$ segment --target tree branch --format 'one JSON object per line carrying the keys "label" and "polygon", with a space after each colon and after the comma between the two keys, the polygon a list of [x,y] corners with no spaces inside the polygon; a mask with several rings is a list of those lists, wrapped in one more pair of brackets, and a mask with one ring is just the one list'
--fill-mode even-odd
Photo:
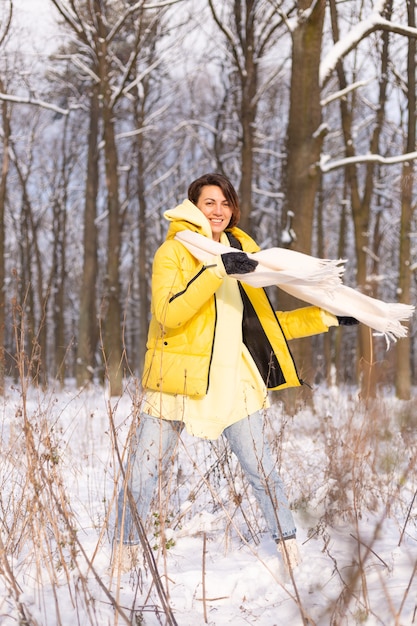
{"label": "tree branch", "polygon": [[386,30],[391,32],[409,37],[417,38],[417,28],[409,27],[393,23],[381,16],[388,0],[381,0],[377,9],[366,19],[360,22],[350,30],[347,35],[335,43],[330,52],[324,59],[320,65],[320,83],[322,87],[330,77],[338,62],[350,52],[356,48],[359,42],[366,38],[370,34],[378,30]]}
{"label": "tree branch", "polygon": [[68,115],[71,109],[63,109],[57,105],[51,104],[47,102],[29,97],[14,96],[9,94],[0,93],[0,101],[6,101],[11,102],[19,104],[28,104],[38,106],[47,109],[51,110],[62,115]]}
{"label": "tree branch", "polygon": [[333,161],[327,162],[328,157],[323,157],[318,165],[318,166],[322,173],[326,173],[333,170],[353,164],[372,163],[374,162],[386,165],[391,165],[408,161],[412,161],[417,159],[417,151],[386,158],[377,154],[359,155]]}

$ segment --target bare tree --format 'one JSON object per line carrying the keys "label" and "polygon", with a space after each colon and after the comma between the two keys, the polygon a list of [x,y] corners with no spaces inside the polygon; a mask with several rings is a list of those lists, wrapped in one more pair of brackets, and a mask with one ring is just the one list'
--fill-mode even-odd
{"label": "bare tree", "polygon": [[[0,394],[4,395],[5,371],[5,268],[5,216],[7,193],[7,182],[10,162],[9,157],[9,144],[11,132],[10,121],[10,107],[4,100],[1,104],[2,132],[2,160],[0,180]],[[9,0],[8,6],[4,8],[4,14],[5,18],[1,26],[0,39],[0,51],[9,30],[11,22],[13,5],[11,0]],[[2,78],[0,76],[0,91],[4,93],[5,87]]]}
{"label": "bare tree", "polygon": [[[286,230],[294,235],[289,245],[310,253],[314,232],[314,219],[320,173],[330,172],[332,166],[322,160],[323,142],[326,138],[327,128],[322,122],[322,106],[332,100],[323,96],[324,87],[328,86],[335,70],[339,83],[338,97],[340,104],[341,122],[346,160],[339,162],[339,167],[344,167],[351,205],[356,243],[357,284],[365,289],[371,286],[368,280],[370,252],[373,248],[373,259],[377,257],[376,245],[380,238],[370,239],[370,228],[374,214],[372,209],[379,201],[374,199],[375,183],[381,171],[379,164],[397,163],[396,157],[391,161],[381,154],[387,96],[389,59],[388,46],[390,32],[415,37],[417,33],[415,28],[391,21],[392,4],[389,0],[379,3],[367,18],[363,18],[357,7],[352,5],[352,13],[357,21],[345,36],[339,36],[337,10],[346,11],[344,7],[331,0],[329,4],[334,44],[328,55],[321,60],[325,8],[327,2],[317,2],[299,2],[296,20],[292,24],[292,54],[291,87],[288,132],[288,159],[284,173],[286,184],[286,210],[283,215],[283,225],[287,225],[291,214],[291,227]],[[350,80],[346,75],[343,63],[350,53],[361,56],[371,35],[382,30],[380,55],[378,103],[369,115],[372,120],[363,130],[363,136],[369,135],[368,147],[356,140],[358,121],[355,117],[361,114],[366,106],[355,92],[366,84],[358,80],[354,69]],[[362,381],[363,393],[374,393],[375,381],[370,378],[375,374],[372,339],[367,328],[360,327],[360,355],[364,375]],[[311,343],[299,348],[302,367],[310,370],[311,356]],[[412,150],[409,157],[416,158],[416,153]],[[369,159],[368,151],[376,157]],[[376,218],[375,229],[379,225]]]}
{"label": "bare tree", "polygon": [[123,215],[119,174],[119,160],[116,134],[117,112],[124,97],[129,95],[137,80],[133,72],[142,49],[143,38],[147,36],[147,29],[141,27],[144,21],[156,20],[162,13],[157,10],[146,10],[146,2],[130,3],[123,0],[113,3],[96,0],[91,3],[81,1],[68,3],[63,0],[51,0],[86,51],[82,62],[98,89],[103,139],[103,154],[106,189],[107,221],[107,254],[105,284],[105,292],[101,308],[101,315],[103,322],[103,352],[106,373],[112,395],[118,395],[122,393],[123,374],[125,365],[122,335],[122,312],[120,274],[120,258],[122,241]]}
{"label": "bare tree", "polygon": [[[380,231],[381,210],[380,203],[381,195],[377,190],[382,184],[382,176],[386,176],[386,165],[394,165],[401,160],[411,163],[415,157],[413,137],[407,145],[406,155],[390,159],[383,156],[384,149],[392,149],[386,139],[386,111],[389,94],[390,69],[393,65],[390,55],[390,33],[404,34],[414,39],[417,33],[411,23],[408,30],[391,21],[393,3],[389,0],[381,4],[379,13],[363,23],[363,28],[357,28],[358,38],[355,44],[359,45],[360,40],[376,30],[380,30],[381,45],[378,49],[379,67],[377,71],[379,85],[378,94],[378,104],[366,113],[367,124],[362,133],[362,139],[359,145],[357,134],[357,111],[362,110],[362,117],[365,117],[363,100],[355,94],[364,84],[359,81],[350,88],[343,65],[343,53],[348,48],[340,44],[336,3],[331,0],[330,5],[333,31],[336,49],[340,49],[341,55],[335,65],[339,82],[340,106],[346,161],[339,164],[345,167],[345,175],[349,191],[348,197],[351,205],[355,238],[356,281],[360,288],[374,296],[378,296],[377,284],[368,278],[378,274],[377,258],[379,258],[382,239]],[[361,326],[359,330],[359,351],[362,394],[366,396],[374,396],[379,375],[378,363],[373,339],[368,328]],[[403,233],[409,226],[404,226],[402,214],[400,227]],[[400,343],[403,350],[407,350],[408,339]],[[367,150],[363,138],[369,134],[369,144]],[[350,46],[348,50],[352,50],[352,33],[349,33]],[[407,359],[404,357],[403,363],[410,362],[410,352]],[[405,298],[410,297],[409,284]],[[409,254],[409,249],[402,248],[404,254]],[[358,147],[363,156],[357,154]],[[402,257],[403,266],[406,260]],[[353,69],[352,75],[357,75]]]}
{"label": "bare tree", "polygon": [[[297,4],[297,18],[294,26],[291,30],[292,43],[291,62],[290,97],[286,147],[286,160],[283,171],[284,209],[282,215],[282,229],[288,236],[285,244],[305,253],[312,253],[312,240],[314,213],[317,192],[320,184],[320,174],[315,165],[320,159],[324,135],[321,124],[322,119],[321,94],[319,74],[326,0],[300,0]],[[292,348],[302,377],[306,380],[312,380],[312,345],[310,340],[302,340]],[[300,304],[285,295],[282,299],[282,306],[289,307]],[[296,232],[296,243],[292,237]]]}
{"label": "bare tree", "polygon": [[287,133],[287,159],[284,175],[285,180],[286,206],[283,216],[284,224],[287,220],[288,212],[294,213],[294,228],[297,239],[297,249],[305,253],[311,253],[314,210],[320,175],[315,166],[320,159],[324,135],[321,129],[322,113],[319,74],[326,0],[300,0],[297,4],[298,18],[292,32],[292,57],[289,114]]}
{"label": "bare tree", "polygon": [[265,77],[261,70],[262,60],[276,43],[284,22],[272,2],[261,0],[234,0],[221,8],[212,0],[208,0],[214,20],[224,37],[230,57],[229,64],[233,69],[230,75],[229,84],[226,88],[226,96],[235,98],[235,109],[239,122],[240,180],[239,192],[241,211],[241,227],[251,232],[253,216],[252,211],[253,205],[252,188],[254,181],[254,168],[256,149],[259,144],[256,125],[259,99],[265,88],[265,82],[271,81],[271,76]]}
{"label": "bare tree", "polygon": [[[4,395],[5,359],[5,259],[5,212],[7,189],[7,180],[9,168],[9,142],[11,133],[9,116],[10,114],[9,107],[6,102],[2,102],[1,107],[3,136],[2,147],[2,163],[0,185],[0,295],[0,390],[0,394]],[[0,77],[0,88],[3,92],[3,83]]]}
{"label": "bare tree", "polygon": [[[414,161],[404,161],[402,175],[401,214],[400,235],[398,292],[400,301],[406,303],[411,302],[411,281],[412,277],[411,264],[411,232],[415,210],[415,200],[413,194],[415,179],[415,170]],[[415,150],[416,142],[416,124],[417,120],[416,111],[416,38],[409,38],[408,44],[407,67],[407,130],[405,152],[410,153]],[[409,336],[398,343],[396,353],[397,361],[395,372],[396,393],[399,398],[409,400],[411,395],[411,340]],[[415,0],[407,0],[408,23],[411,28],[416,28]]]}
{"label": "bare tree", "polygon": [[68,337],[66,315],[65,315],[68,304],[67,293],[68,283],[67,279],[68,273],[67,261],[68,245],[68,237],[67,226],[70,200],[69,195],[69,186],[76,160],[75,155],[70,146],[75,147],[70,135],[70,119],[66,115],[62,121],[62,133],[58,140],[57,150],[59,157],[59,167],[53,168],[52,177],[52,254],[51,277],[51,302],[54,332],[54,372],[59,381],[63,384],[67,373],[67,356],[73,339]]}
{"label": "bare tree", "polygon": [[[361,182],[355,165],[347,166],[345,170],[351,204],[355,236],[357,271],[357,283],[364,291],[371,286],[367,283],[368,272],[368,262],[370,246],[370,229],[372,202],[374,193],[377,164],[371,162],[365,166],[366,172],[361,193]],[[388,79],[388,64],[389,60],[388,49],[389,42],[386,30],[382,35],[383,43],[381,54],[381,60],[378,103],[369,144],[369,152],[377,155],[380,151],[380,139],[384,126]],[[372,336],[366,327],[360,326],[360,345],[359,349],[363,371],[362,386],[363,393],[368,396],[375,394],[376,372],[373,356]],[[355,92],[349,98],[342,98],[340,102],[341,116],[346,156],[351,157],[355,155],[354,124],[354,110],[356,105]],[[330,0],[333,30],[335,42],[339,41],[339,35],[335,0]],[[346,90],[348,83],[342,61],[338,62],[337,69],[340,90]],[[375,292],[368,295],[377,295]]]}
{"label": "bare tree", "polygon": [[111,56],[109,49],[111,42],[108,23],[103,4],[98,0],[94,0],[94,22],[93,39],[94,53],[97,59],[97,70],[100,88],[101,105],[101,112],[103,127],[104,155],[107,197],[108,225],[106,291],[103,306],[104,334],[103,349],[111,395],[121,395],[123,387],[123,353],[121,327],[121,295],[119,278],[121,235],[121,212],[119,190],[118,156],[117,151],[115,133],[114,113],[115,101],[111,82],[112,70]]}

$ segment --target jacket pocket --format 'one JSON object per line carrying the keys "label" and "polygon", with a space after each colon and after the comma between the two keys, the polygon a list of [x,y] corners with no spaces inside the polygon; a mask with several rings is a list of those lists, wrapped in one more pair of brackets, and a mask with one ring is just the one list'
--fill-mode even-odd
{"label": "jacket pocket", "polygon": [[146,352],[142,382],[143,388],[173,394],[178,394],[197,397],[205,395],[207,387],[207,358],[193,355],[184,355],[169,351],[149,350]]}

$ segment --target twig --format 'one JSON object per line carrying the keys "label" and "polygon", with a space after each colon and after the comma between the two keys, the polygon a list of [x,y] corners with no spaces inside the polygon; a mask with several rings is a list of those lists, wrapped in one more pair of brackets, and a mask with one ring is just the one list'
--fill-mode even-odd
{"label": "twig", "polygon": [[348,534],[357,542],[362,545],[370,552],[379,559],[384,566],[389,570],[389,566],[388,565],[371,547],[366,544],[360,539],[351,533]]}
{"label": "twig", "polygon": [[155,559],[147,538],[145,529],[137,511],[136,503],[130,488],[127,483],[126,473],[117,441],[116,429],[110,408],[109,414],[113,440],[117,458],[126,489],[127,500],[131,511],[136,529],[142,548],[144,552],[144,556],[148,566],[165,614],[167,626],[178,626],[176,621],[165,590],[162,584]]}
{"label": "twig", "polygon": [[406,526],[408,522],[415,499],[417,494],[417,489],[414,493],[411,503],[409,507],[405,521],[400,536],[398,544],[398,546],[400,546],[404,535]]}
{"label": "twig", "polygon": [[205,582],[206,574],[206,542],[207,536],[205,531],[203,534],[203,543],[202,566],[202,585],[203,603],[204,619],[205,623],[208,623],[207,614],[206,591],[206,586]]}
{"label": "twig", "polygon": [[[399,608],[398,615],[400,615],[403,609],[410,590],[411,589],[411,585],[415,576],[416,576],[417,570],[417,560],[414,564],[413,570],[410,577],[408,584],[403,596],[401,604]],[[414,623],[414,619],[413,617],[413,621]]]}

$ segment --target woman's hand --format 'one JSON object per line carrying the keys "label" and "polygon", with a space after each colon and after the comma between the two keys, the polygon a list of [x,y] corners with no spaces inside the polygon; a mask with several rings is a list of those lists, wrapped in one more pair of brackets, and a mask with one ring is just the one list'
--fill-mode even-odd
{"label": "woman's hand", "polygon": [[220,255],[221,259],[226,272],[228,275],[233,274],[243,274],[253,272],[258,265],[258,261],[249,258],[246,253],[242,252],[228,252]]}
{"label": "woman's hand", "polygon": [[352,317],[346,316],[336,316],[340,326],[351,326],[359,324],[358,320]]}

